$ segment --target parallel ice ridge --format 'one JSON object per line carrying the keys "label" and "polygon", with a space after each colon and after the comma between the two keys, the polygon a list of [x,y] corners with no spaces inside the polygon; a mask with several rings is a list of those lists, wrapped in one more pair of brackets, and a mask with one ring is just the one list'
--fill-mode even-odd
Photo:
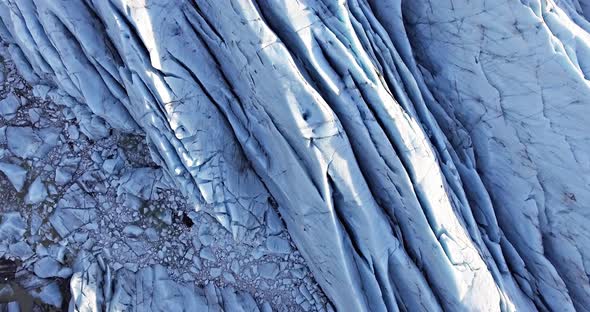
{"label": "parallel ice ridge", "polygon": [[[587,79],[590,42],[588,22],[580,9],[585,1],[559,1],[559,7],[553,2],[526,1],[528,5],[510,1],[454,1],[455,8],[441,2],[428,7],[417,2],[405,4],[407,22],[411,31],[411,40],[427,84],[443,110],[434,113],[447,133],[458,132],[470,133],[470,141],[477,156],[477,169],[492,198],[494,210],[502,235],[500,242],[507,263],[502,270],[512,272],[521,290],[538,305],[554,310],[587,310],[590,305],[589,263],[590,249],[589,215],[590,150],[587,119],[590,113],[590,91]],[[456,150],[466,141],[461,138],[449,136]],[[488,227],[489,222],[481,217],[477,222]],[[450,15],[459,22],[444,23]],[[441,25],[434,29],[423,25]],[[445,40],[431,40],[444,35]],[[486,240],[493,240],[488,230]],[[444,58],[440,57],[440,50],[445,51]],[[479,12],[476,19],[473,12]]]}
{"label": "parallel ice ridge", "polygon": [[588,141],[590,42],[587,1],[565,0],[443,0],[439,1],[363,0],[318,1],[308,0],[180,0],[2,0],[0,34],[11,43],[11,54],[31,81],[51,79],[71,98],[122,131],[145,131],[154,155],[198,209],[209,211],[240,241],[266,229],[265,216],[278,208],[291,236],[326,295],[339,311],[451,310],[584,310],[590,306],[588,209],[590,181],[590,148]]}

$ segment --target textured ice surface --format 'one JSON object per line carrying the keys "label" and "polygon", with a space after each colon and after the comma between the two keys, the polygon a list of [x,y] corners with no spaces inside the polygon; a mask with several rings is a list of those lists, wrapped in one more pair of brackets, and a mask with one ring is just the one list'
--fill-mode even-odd
{"label": "textured ice surface", "polygon": [[[215,220],[202,212],[195,213],[162,169],[152,162],[143,137],[118,133],[108,125],[104,124],[108,136],[87,136],[81,128],[93,115],[76,115],[75,109],[57,104],[49,98],[61,99],[54,89],[40,85],[30,88],[19,79],[9,59],[2,64],[6,70],[7,84],[2,86],[0,94],[18,93],[24,104],[11,119],[0,119],[0,129],[12,126],[31,127],[34,133],[46,127],[59,129],[57,143],[44,158],[20,159],[6,148],[6,139],[0,140],[3,162],[21,170],[4,172],[0,177],[0,212],[7,212],[3,222],[0,249],[0,302],[12,301],[9,306],[17,304],[25,311],[54,305],[57,310],[68,310],[73,263],[79,252],[98,255],[113,273],[121,271],[137,272],[145,268],[159,266],[165,269],[170,282],[178,283],[200,296],[202,289],[223,289],[226,294],[232,289],[243,297],[251,296],[261,311],[280,310],[320,310],[325,307],[326,299],[313,279],[300,254],[295,250],[278,215],[267,213],[264,217],[269,226],[269,243],[261,232],[253,238],[239,242]],[[257,268],[268,263],[278,264],[273,280],[261,277]],[[11,178],[18,178],[23,187],[19,192],[12,186]],[[4,277],[13,282],[4,285]],[[44,197],[43,185],[47,193]]]}
{"label": "textured ice surface", "polygon": [[14,117],[14,116],[21,104],[18,98],[13,94],[9,94],[7,97],[0,101],[0,115],[2,115],[2,117],[6,119],[10,119]]}
{"label": "textured ice surface", "polygon": [[[0,5],[0,33],[17,68],[30,83],[51,85],[31,90],[37,98],[48,98],[65,106],[66,124],[45,123],[37,111],[28,110],[29,121],[37,124],[19,123],[19,106],[7,95],[2,113],[5,150],[0,169],[19,193],[27,183],[26,203],[42,203],[48,196],[57,200],[46,209],[50,224],[61,238],[78,241],[84,251],[87,231],[107,236],[119,229],[128,239],[121,244],[139,259],[147,253],[170,265],[186,258],[195,268],[181,277],[188,282],[206,266],[208,276],[231,286],[250,274],[255,275],[254,291],[285,292],[276,281],[287,272],[298,278],[291,256],[299,252],[326,297],[309,294],[310,277],[294,297],[298,309],[333,309],[341,311],[454,310],[586,310],[590,304],[589,254],[590,150],[588,143],[590,40],[587,1],[433,0],[257,0],[176,1],[156,0],[1,0]],[[100,264],[103,256],[116,263],[124,260],[117,239],[102,257],[83,259],[72,280],[72,310],[96,310],[109,303],[127,305],[131,297],[171,298],[169,305],[183,309],[189,302],[252,311],[264,305],[258,296],[227,288],[187,287],[170,279],[162,266],[144,262],[141,270],[131,261],[120,265]],[[134,155],[119,147],[87,153],[95,169],[82,171],[75,152],[79,139],[105,140],[120,133],[145,136],[155,166],[131,166]],[[222,235],[197,212],[204,212],[216,219],[237,246],[249,245],[256,262],[243,272],[240,261],[221,260]],[[176,259],[172,242],[157,251],[144,246],[156,241],[180,220],[186,226],[185,254]],[[28,167],[48,155],[60,156],[57,167],[46,168],[59,187],[45,195],[43,182]],[[178,189],[189,201],[186,211],[158,206],[164,190]],[[148,215],[151,224],[139,225],[100,217],[111,212]],[[67,157],[58,149],[61,141],[72,142],[74,151]],[[9,244],[22,257],[32,257],[26,245]],[[48,261],[36,274],[58,274]],[[136,309],[159,309],[158,300]],[[146,284],[146,294],[136,287]]]}
{"label": "textured ice surface", "polygon": [[111,309],[119,311],[135,310],[140,311],[241,311],[256,312],[260,311],[254,299],[251,295],[228,288],[217,289],[213,284],[201,289],[190,285],[178,283],[170,279],[164,267],[158,265],[147,267],[135,273],[123,268],[113,274],[110,267],[101,264],[102,262],[91,255],[81,253],[74,264],[74,272],[70,283],[72,298],[69,308],[74,311],[99,311]]}

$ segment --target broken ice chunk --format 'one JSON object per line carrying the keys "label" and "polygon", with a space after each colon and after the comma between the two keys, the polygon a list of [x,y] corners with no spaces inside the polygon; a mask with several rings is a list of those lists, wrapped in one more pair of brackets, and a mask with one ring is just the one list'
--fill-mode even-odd
{"label": "broken ice chunk", "polygon": [[203,259],[213,262],[217,261],[214,253],[210,247],[206,247],[200,250],[199,256]]}
{"label": "broken ice chunk", "polygon": [[131,237],[139,237],[142,233],[143,235],[143,230],[141,227],[134,225],[127,225],[123,230],[123,232],[126,236]]}
{"label": "broken ice chunk", "polygon": [[56,170],[55,177],[55,182],[59,185],[64,185],[71,181],[75,173],[77,168],[80,161],[79,157],[74,158],[66,158],[61,161],[59,166]]}
{"label": "broken ice chunk", "polygon": [[48,284],[40,288],[39,291],[31,291],[30,294],[34,297],[39,299],[43,302],[47,304],[51,305],[55,307],[60,307],[62,303],[62,298],[61,291],[57,282],[53,281]]}
{"label": "broken ice chunk", "polygon": [[216,278],[220,276],[221,276],[222,272],[222,269],[220,268],[211,268],[210,271],[210,275],[212,278]]}
{"label": "broken ice chunk", "polygon": [[19,108],[21,104],[18,98],[12,93],[11,93],[4,99],[0,100],[0,116],[1,116],[7,120],[10,120],[16,116],[16,113]]}
{"label": "broken ice chunk", "polygon": [[265,278],[266,279],[272,279],[276,278],[279,273],[279,266],[275,263],[263,263],[258,266],[258,271],[261,277]]}
{"label": "broken ice chunk", "polygon": [[36,157],[42,157],[52,148],[56,145],[59,137],[59,130],[55,128],[48,128],[40,129],[37,133],[32,127],[7,127],[6,134],[8,149],[16,156],[25,159]]}
{"label": "broken ice chunk", "polygon": [[38,277],[45,278],[55,277],[66,278],[71,275],[71,269],[62,267],[62,265],[56,260],[49,257],[43,257],[43,258],[35,262],[34,267],[34,272]]}
{"label": "broken ice chunk", "polygon": [[268,234],[272,235],[276,235],[283,231],[284,230],[284,226],[280,218],[274,210],[270,209],[266,211],[265,220],[267,225],[268,233]]}
{"label": "broken ice chunk", "polygon": [[35,131],[30,127],[8,127],[6,130],[7,144],[10,151],[16,156],[24,159],[33,157],[37,151],[41,147],[42,143],[41,139]]}
{"label": "broken ice chunk", "polygon": [[29,188],[29,189],[25,198],[25,202],[28,204],[36,204],[40,203],[45,200],[45,199],[48,195],[47,189],[44,183],[42,182],[41,177],[37,177],[34,181]]}
{"label": "broken ice chunk", "polygon": [[[2,126],[4,127],[0,127],[0,144],[5,144],[7,142],[6,139],[6,126]],[[1,154],[0,157],[1,158],[2,158]]]}
{"label": "broken ice chunk", "polygon": [[6,309],[7,312],[17,312],[22,311],[18,302],[17,301],[13,301],[8,303]]}
{"label": "broken ice chunk", "polygon": [[122,197],[122,194],[130,194],[145,200],[150,200],[157,193],[156,190],[158,182],[162,179],[163,175],[161,170],[150,168],[137,168],[128,172],[121,178],[119,186],[117,190],[117,195]]}
{"label": "broken ice chunk", "polygon": [[22,236],[26,230],[26,224],[24,220],[18,212],[10,212],[6,213],[0,214],[0,242],[12,242],[20,240]]}
{"label": "broken ice chunk", "polygon": [[48,96],[47,95],[51,89],[50,87],[46,85],[38,84],[39,85],[34,85],[32,88],[33,94],[34,96],[39,98],[44,99]]}
{"label": "broken ice chunk", "polygon": [[125,163],[124,156],[122,158],[121,154],[117,154],[114,158],[104,160],[102,167],[105,172],[112,175],[112,174],[117,173],[124,167]]}
{"label": "broken ice chunk", "polygon": [[266,241],[265,245],[268,252],[276,254],[290,254],[292,250],[290,245],[288,241],[279,237],[274,236],[270,236]]}
{"label": "broken ice chunk", "polygon": [[145,234],[148,241],[153,242],[158,241],[159,237],[159,235],[157,231],[153,228],[149,228],[145,230]]}
{"label": "broken ice chunk", "polygon": [[21,191],[24,185],[27,173],[27,171],[19,166],[12,164],[8,163],[0,162],[0,170],[6,175],[8,179],[17,191],[17,193]]}
{"label": "broken ice chunk", "polygon": [[62,199],[56,204],[56,209],[49,219],[51,224],[61,237],[67,236],[70,232],[74,231],[83,226],[90,223],[96,219],[96,201],[89,195],[80,188],[77,184],[73,184],[68,190]]}
{"label": "broken ice chunk", "polygon": [[22,241],[21,241],[14,244],[10,245],[9,246],[8,254],[13,257],[17,258],[23,261],[28,259],[29,258],[33,255],[33,252],[31,248],[26,242]]}
{"label": "broken ice chunk", "polygon": [[68,126],[67,130],[69,138],[73,140],[77,140],[79,137],[79,131],[76,125],[71,125],[69,126]]}
{"label": "broken ice chunk", "polygon": [[41,110],[38,108],[32,108],[28,110],[28,112],[29,118],[32,123],[35,124],[40,121],[41,117]]}
{"label": "broken ice chunk", "polygon": [[227,272],[223,272],[223,277],[226,283],[234,283],[236,282],[235,278],[231,273]]}
{"label": "broken ice chunk", "polygon": [[67,183],[72,179],[73,175],[73,171],[68,167],[59,167],[56,169],[55,178],[55,182],[59,185],[63,185]]}

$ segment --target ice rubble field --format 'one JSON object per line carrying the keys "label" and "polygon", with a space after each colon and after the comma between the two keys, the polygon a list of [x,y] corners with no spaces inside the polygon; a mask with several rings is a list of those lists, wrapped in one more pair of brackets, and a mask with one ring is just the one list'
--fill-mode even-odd
{"label": "ice rubble field", "polygon": [[0,0],[0,248],[0,310],[123,311],[590,311],[590,41],[590,0]]}

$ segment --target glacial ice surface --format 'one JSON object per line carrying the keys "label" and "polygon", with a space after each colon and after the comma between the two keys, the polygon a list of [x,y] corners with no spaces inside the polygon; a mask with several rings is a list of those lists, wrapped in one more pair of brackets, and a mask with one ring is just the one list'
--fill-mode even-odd
{"label": "glacial ice surface", "polygon": [[[43,216],[24,216],[36,231],[55,230],[54,241],[71,241],[70,256],[57,261],[30,229],[26,243],[7,239],[1,250],[32,268],[36,285],[48,295],[58,286],[51,277],[70,278],[70,311],[97,311],[102,309],[181,310],[193,308],[234,311],[280,309],[356,311],[520,311],[533,310],[586,311],[590,305],[590,212],[590,154],[588,117],[590,113],[590,2],[583,0],[214,0],[0,0],[0,34],[14,67],[34,87],[4,94],[0,106],[0,168],[16,193],[25,197],[21,213],[42,205]],[[58,104],[63,116],[49,120],[27,102],[26,96]],[[301,280],[288,308],[262,298],[283,292],[297,279]],[[149,163],[126,151],[129,137],[139,137],[149,149]],[[172,240],[187,251],[176,259],[172,242],[158,250],[152,247],[169,229],[183,239]],[[138,259],[146,255],[158,257],[162,263],[125,260],[117,250],[120,244]],[[26,235],[15,229],[14,212],[9,212],[0,235]],[[107,251],[100,252],[90,240],[117,232]],[[226,259],[222,251],[234,247],[252,255]],[[18,83],[5,70],[0,83]],[[165,198],[178,191],[188,200]],[[185,259],[192,268],[180,274]],[[255,262],[243,271],[244,259]],[[95,141],[114,146],[96,148]],[[205,267],[207,280],[199,284]],[[151,223],[139,224],[144,215]]]}

